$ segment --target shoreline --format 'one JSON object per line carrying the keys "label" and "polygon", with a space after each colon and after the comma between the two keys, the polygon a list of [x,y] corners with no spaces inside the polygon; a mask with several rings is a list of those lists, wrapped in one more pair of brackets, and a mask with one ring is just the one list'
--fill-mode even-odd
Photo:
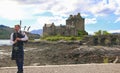
{"label": "shoreline", "polygon": [[[78,65],[75,64],[73,65],[54,65],[40,66],[24,66],[24,72],[27,73],[102,73],[100,72],[105,73],[120,73],[120,69],[118,68],[120,68],[120,64],[76,64]],[[15,73],[17,71],[17,67],[3,67],[1,68],[0,66],[0,71],[3,73]]]}

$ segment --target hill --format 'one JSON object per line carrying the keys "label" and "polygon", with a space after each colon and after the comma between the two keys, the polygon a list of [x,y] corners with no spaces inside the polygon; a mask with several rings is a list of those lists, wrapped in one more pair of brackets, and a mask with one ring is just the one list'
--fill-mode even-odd
{"label": "hill", "polygon": [[[0,39],[9,39],[12,32],[14,32],[14,29],[4,25],[0,25]],[[31,39],[39,39],[40,37],[41,36],[37,34],[27,33],[30,40]]]}
{"label": "hill", "polygon": [[3,25],[0,25],[0,39],[9,39],[10,35],[14,30],[14,29],[8,27]]}
{"label": "hill", "polygon": [[29,31],[33,34],[37,34],[42,35],[43,31],[43,29],[38,29],[36,30]]}

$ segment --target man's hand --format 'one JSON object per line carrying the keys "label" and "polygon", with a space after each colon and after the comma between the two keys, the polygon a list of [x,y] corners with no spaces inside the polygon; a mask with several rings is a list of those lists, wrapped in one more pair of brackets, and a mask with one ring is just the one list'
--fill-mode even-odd
{"label": "man's hand", "polygon": [[20,41],[22,39],[20,38],[16,38],[17,41]]}
{"label": "man's hand", "polygon": [[15,39],[14,44],[17,43],[17,39],[16,41]]}
{"label": "man's hand", "polygon": [[16,40],[15,39],[14,44],[18,42],[17,41],[20,41],[22,39],[20,38],[16,38]]}

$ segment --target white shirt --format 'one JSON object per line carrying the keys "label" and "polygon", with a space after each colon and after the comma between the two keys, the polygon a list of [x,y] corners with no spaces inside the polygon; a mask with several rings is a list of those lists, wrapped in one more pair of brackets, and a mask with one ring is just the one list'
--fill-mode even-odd
{"label": "white shirt", "polygon": [[[21,37],[21,41],[25,41],[28,40],[28,37],[25,32],[22,32],[20,33],[26,37],[22,38]],[[10,43],[13,45],[15,42],[13,40],[13,34],[15,33],[11,33],[10,39]]]}

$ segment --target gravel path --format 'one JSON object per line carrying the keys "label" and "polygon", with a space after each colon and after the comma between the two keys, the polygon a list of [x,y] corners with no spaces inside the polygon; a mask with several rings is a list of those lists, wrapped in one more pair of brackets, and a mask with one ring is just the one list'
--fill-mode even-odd
{"label": "gravel path", "polygon": [[[25,66],[24,69],[24,73],[120,73],[120,64],[75,64],[77,65],[74,64],[72,65],[54,65],[40,66]],[[17,70],[16,67],[1,67],[0,69],[0,73],[16,73]]]}

